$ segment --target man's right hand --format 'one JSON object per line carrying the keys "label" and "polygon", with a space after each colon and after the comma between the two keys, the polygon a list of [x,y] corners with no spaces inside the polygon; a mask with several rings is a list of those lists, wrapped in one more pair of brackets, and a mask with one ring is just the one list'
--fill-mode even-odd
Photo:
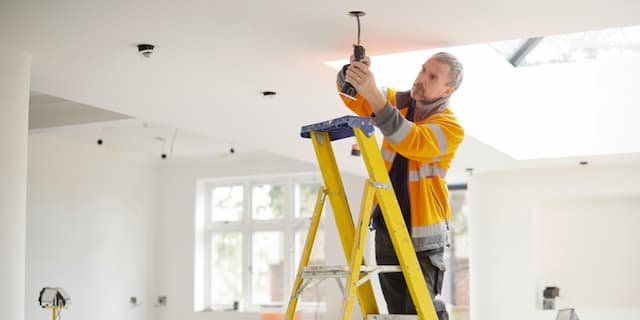
{"label": "man's right hand", "polygon": [[371,61],[366,57],[359,61],[353,61],[346,70],[345,80],[355,87],[357,91],[369,104],[373,113],[377,114],[384,108],[387,102],[386,98],[382,94],[376,84],[374,76],[369,67]]}

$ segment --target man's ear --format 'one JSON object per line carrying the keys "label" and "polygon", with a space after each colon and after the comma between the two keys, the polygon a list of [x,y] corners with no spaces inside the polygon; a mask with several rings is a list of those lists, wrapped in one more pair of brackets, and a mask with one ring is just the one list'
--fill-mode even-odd
{"label": "man's ear", "polygon": [[448,85],[443,93],[442,97],[444,98],[450,96],[454,91],[455,93],[455,89],[453,87],[449,86]]}

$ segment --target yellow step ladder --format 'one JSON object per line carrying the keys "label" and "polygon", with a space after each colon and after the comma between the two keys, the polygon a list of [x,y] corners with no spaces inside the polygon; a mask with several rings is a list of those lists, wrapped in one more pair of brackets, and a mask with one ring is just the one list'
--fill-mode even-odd
{"label": "yellow step ladder", "polygon": [[[340,284],[344,297],[341,315],[341,320],[350,320],[356,297],[359,303],[363,319],[416,319],[415,316],[378,315],[378,309],[369,278],[381,272],[402,272],[420,320],[438,320],[408,232],[378,146],[370,119],[366,117],[346,116],[335,119],[302,127],[301,136],[312,140],[325,185],[320,189],[290,298],[285,319],[292,320],[296,310],[298,299],[303,290],[325,279],[334,278]],[[349,137],[355,135],[369,176],[364,187],[359,217],[355,226],[352,217],[332,147],[331,141]],[[348,266],[308,266],[310,256],[321,216],[322,209],[327,195],[330,201]],[[363,256],[369,223],[373,207],[374,196],[379,205],[399,262],[400,266],[366,266]],[[343,288],[341,278],[346,280]]]}

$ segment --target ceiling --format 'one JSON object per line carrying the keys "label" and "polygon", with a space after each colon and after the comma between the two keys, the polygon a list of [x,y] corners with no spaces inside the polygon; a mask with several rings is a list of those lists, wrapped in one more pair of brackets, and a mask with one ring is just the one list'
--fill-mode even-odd
{"label": "ceiling", "polygon": [[[195,0],[173,1],[130,0],[100,1],[61,0],[57,1],[3,0],[0,4],[0,43],[21,49],[33,55],[31,90],[41,93],[158,125],[233,145],[238,152],[262,150],[305,161],[313,161],[311,144],[299,137],[299,129],[303,125],[341,116],[347,113],[337,97],[334,84],[335,71],[323,62],[348,57],[355,37],[355,21],[345,13],[352,10],[363,10],[368,14],[362,18],[362,42],[370,55],[483,43],[492,41],[599,29],[640,24],[640,2],[633,0],[552,1],[468,0],[442,2],[409,0],[399,1],[211,1]],[[466,116],[470,124],[465,142],[452,170],[453,180],[463,180],[467,166],[485,170],[529,165],[501,151],[506,144],[480,132],[479,116],[469,111]],[[352,141],[343,141],[336,144],[337,153],[346,170],[361,173],[363,164],[347,155]],[[157,46],[152,58],[146,59],[137,54],[137,43],[150,43]],[[461,110],[471,109],[472,99],[459,100]],[[260,94],[264,89],[278,92],[275,97],[265,97]],[[561,154],[566,164],[575,163],[571,154]],[[640,151],[640,146],[637,150],[618,150],[617,153],[633,154]],[[63,135],[73,136],[68,130]]]}

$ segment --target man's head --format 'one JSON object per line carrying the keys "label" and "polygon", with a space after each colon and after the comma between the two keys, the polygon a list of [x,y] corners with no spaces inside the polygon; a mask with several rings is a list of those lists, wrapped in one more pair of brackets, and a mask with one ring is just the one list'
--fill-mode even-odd
{"label": "man's head", "polygon": [[447,97],[457,90],[461,83],[463,78],[463,68],[461,63],[454,55],[445,52],[441,52],[434,55],[424,63],[421,70],[418,74],[411,90],[411,95],[413,99],[423,104],[431,103],[441,98]]}

